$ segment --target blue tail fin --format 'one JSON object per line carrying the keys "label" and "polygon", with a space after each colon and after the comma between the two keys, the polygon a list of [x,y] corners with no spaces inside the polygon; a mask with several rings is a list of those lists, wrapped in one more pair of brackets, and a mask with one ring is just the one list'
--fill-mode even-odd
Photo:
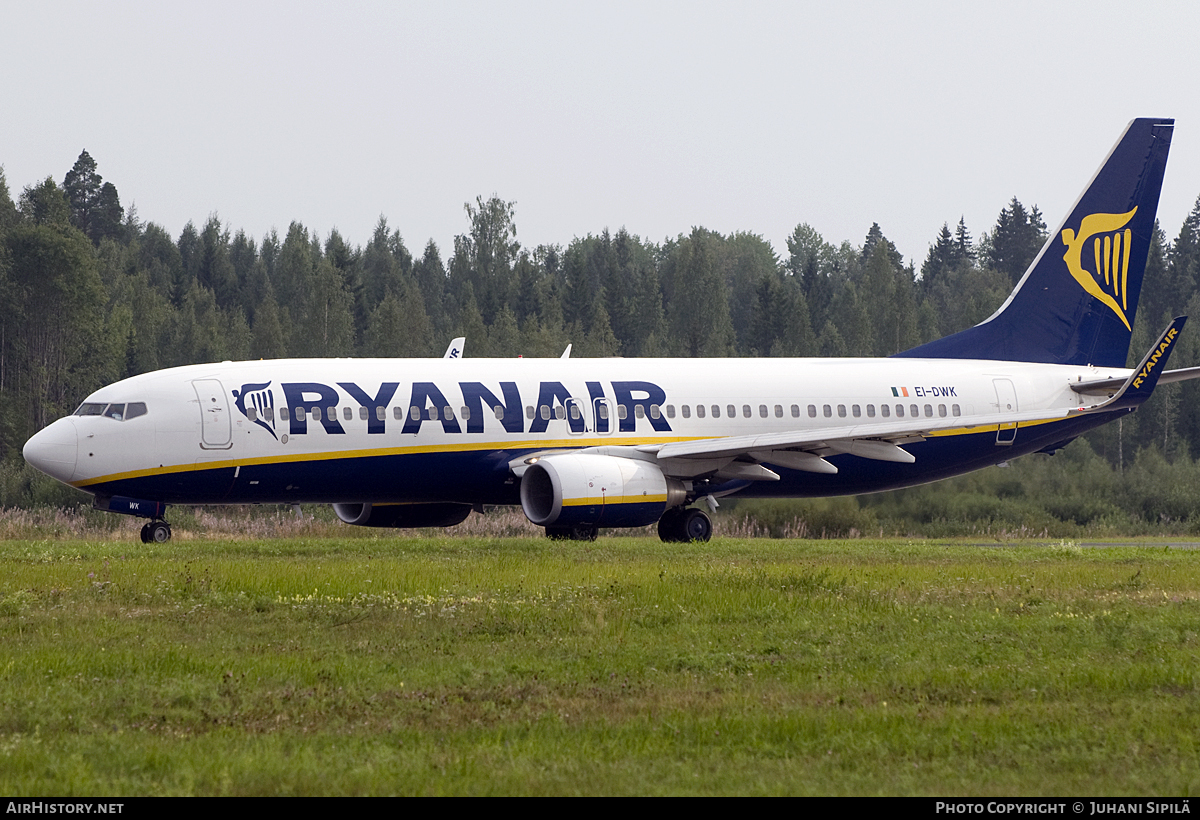
{"label": "blue tail fin", "polygon": [[1006,302],[993,316],[972,328],[897,354],[901,357],[1003,360],[1116,367],[1125,365],[1175,120],[1142,118],[1131,122],[1064,222],[1051,235]]}

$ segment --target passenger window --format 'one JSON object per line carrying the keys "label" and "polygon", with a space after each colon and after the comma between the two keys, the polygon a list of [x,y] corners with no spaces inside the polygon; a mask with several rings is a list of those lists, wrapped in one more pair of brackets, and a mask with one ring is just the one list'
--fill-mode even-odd
{"label": "passenger window", "polygon": [[[504,407],[500,405],[496,405],[494,408],[494,415],[497,420],[503,420],[504,416]],[[466,418],[466,416],[463,417]]]}
{"label": "passenger window", "polygon": [[[697,405],[696,410],[696,416],[701,419],[705,417],[705,407],[702,405]],[[715,404],[713,407],[714,412],[712,417],[719,418],[719,408]]]}
{"label": "passenger window", "polygon": [[939,417],[946,417],[947,413],[947,407],[943,404],[938,404],[938,413]]}
{"label": "passenger window", "polygon": [[376,409],[376,419],[379,421],[384,421],[386,417],[385,412],[385,408],[379,405]]}
{"label": "passenger window", "polygon": [[[743,405],[743,418],[751,418],[752,414],[750,405]],[[733,413],[730,414],[733,415]]]}
{"label": "passenger window", "polygon": [[924,408],[924,415],[927,417],[932,417],[933,413],[932,406],[928,404],[925,404],[923,410]]}
{"label": "passenger window", "polygon": [[438,409],[435,407],[428,407],[428,417],[430,421],[438,421]]}
{"label": "passenger window", "polygon": [[832,417],[832,409],[830,405],[827,404],[823,406],[822,410],[824,417],[828,418]]}
{"label": "passenger window", "polygon": [[626,405],[622,404],[617,406],[617,415],[618,419],[623,420],[627,419],[628,415],[628,409]]}
{"label": "passenger window", "polygon": [[533,420],[535,416],[535,411],[533,406],[526,406],[526,415],[528,420]]}
{"label": "passenger window", "polygon": [[[598,404],[600,418],[606,420],[610,418],[610,414],[609,407],[606,403]],[[500,414],[501,408],[497,405],[497,417],[500,418]]]}
{"label": "passenger window", "polygon": [[[715,419],[721,418],[721,409],[719,405],[712,405],[710,409],[711,409],[711,417]],[[702,406],[698,406],[698,415],[703,418]]]}
{"label": "passenger window", "polygon": [[302,421],[304,418],[305,412],[303,407],[294,407],[294,419],[297,421]]}
{"label": "passenger window", "polygon": [[[730,404],[731,405],[727,405],[727,416],[732,419],[732,418],[736,418],[736,409],[734,405]],[[718,417],[720,415],[718,413],[714,413],[714,417]]]}
{"label": "passenger window", "polygon": [[257,410],[254,406],[247,408],[246,412],[248,419],[252,422],[257,422]]}
{"label": "passenger window", "polygon": [[661,413],[660,409],[658,405],[652,404],[650,408],[650,415],[652,419],[658,419],[661,417]]}
{"label": "passenger window", "polygon": [[559,405],[554,408],[554,418],[560,420],[565,419],[565,408],[561,405]]}
{"label": "passenger window", "polygon": [[851,410],[853,417],[857,418],[861,417],[861,407],[858,404],[852,405]]}
{"label": "passenger window", "polygon": [[410,407],[410,416],[411,420],[415,421],[419,421],[421,419],[421,415],[420,408],[414,405]]}
{"label": "passenger window", "polygon": [[910,416],[916,418],[920,415],[918,406],[914,404],[909,406],[910,412]]}
{"label": "passenger window", "polygon": [[347,406],[343,408],[343,420],[349,421],[353,419],[353,411],[351,407]]}
{"label": "passenger window", "polygon": [[847,406],[839,404],[837,408],[838,416],[841,418],[845,418],[847,414],[846,407]]}
{"label": "passenger window", "polygon": [[315,406],[311,408],[311,416],[314,421],[319,421],[322,419],[322,415],[321,408]]}
{"label": "passenger window", "polygon": [[460,409],[460,418],[465,421],[469,421],[470,417],[470,409],[463,405]]}
{"label": "passenger window", "polygon": [[759,414],[761,418],[768,418],[768,410],[766,405],[760,405],[759,410]]}
{"label": "passenger window", "polygon": [[776,418],[783,418],[783,409],[781,405],[775,405],[774,409],[774,413]]}
{"label": "passenger window", "polygon": [[643,405],[639,404],[634,406],[635,419],[641,419],[645,418],[645,410]]}
{"label": "passenger window", "polygon": [[817,418],[817,410],[815,405],[810,404],[808,407],[808,416],[811,418]]}
{"label": "passenger window", "polygon": [[881,415],[884,419],[890,417],[890,406],[886,405],[881,405]]}
{"label": "passenger window", "polygon": [[327,407],[327,418],[332,421],[336,421],[337,417],[337,407]]}
{"label": "passenger window", "polygon": [[360,420],[368,420],[368,410],[365,406],[359,407],[359,416]]}
{"label": "passenger window", "polygon": [[951,409],[953,417],[957,417],[961,415],[960,408],[959,404],[953,404]]}
{"label": "passenger window", "polygon": [[666,415],[669,420],[675,418],[675,406],[670,404],[666,406]]}
{"label": "passenger window", "polygon": [[125,418],[128,420],[147,414],[147,408],[145,403],[141,402],[134,402],[127,404]]}
{"label": "passenger window", "polygon": [[396,420],[402,420],[404,413],[403,408],[399,406],[393,407],[393,415]]}
{"label": "passenger window", "polygon": [[681,405],[681,413],[683,418],[690,418],[691,414],[689,405]]}
{"label": "passenger window", "polygon": [[443,408],[444,415],[442,416],[447,420],[454,420],[454,412],[452,407],[447,406]]}
{"label": "passenger window", "polygon": [[548,420],[551,418],[550,409],[548,405],[541,405],[539,411],[539,413],[542,420]]}
{"label": "passenger window", "polygon": [[874,405],[870,403],[867,407],[867,418],[874,418],[876,414]]}
{"label": "passenger window", "polygon": [[896,416],[898,418],[904,418],[904,409],[903,405],[898,404],[895,406]]}
{"label": "passenger window", "polygon": [[791,411],[791,416],[794,418],[800,418],[800,410],[798,405],[794,404],[790,407]]}
{"label": "passenger window", "polygon": [[579,406],[573,403],[570,407],[570,416],[572,420],[579,420],[581,416]]}

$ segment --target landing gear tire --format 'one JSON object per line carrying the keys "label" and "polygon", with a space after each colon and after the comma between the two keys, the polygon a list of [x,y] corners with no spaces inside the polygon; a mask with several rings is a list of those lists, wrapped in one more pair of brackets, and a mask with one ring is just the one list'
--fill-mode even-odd
{"label": "landing gear tire", "polygon": [[172,534],[170,526],[164,521],[156,521],[145,524],[141,529],[140,537],[143,543],[164,543],[170,540]]}
{"label": "landing gear tire", "polygon": [[564,526],[560,527],[550,526],[545,527],[546,536],[551,539],[556,540],[589,541],[594,541],[598,534],[598,527],[589,525],[581,525],[579,526]]}
{"label": "landing gear tire", "polygon": [[674,543],[698,541],[703,542],[710,541],[712,534],[712,526],[710,517],[700,509],[687,509],[673,508],[666,511],[659,521],[658,530],[661,540]]}
{"label": "landing gear tire", "polygon": [[682,518],[683,509],[679,508],[670,508],[665,511],[658,523],[658,533],[662,541],[667,542],[679,542],[683,540],[681,529],[679,525]]}
{"label": "landing gear tire", "polygon": [[688,509],[683,514],[681,526],[684,542],[706,542],[711,539],[713,530],[711,520],[706,513],[698,509]]}

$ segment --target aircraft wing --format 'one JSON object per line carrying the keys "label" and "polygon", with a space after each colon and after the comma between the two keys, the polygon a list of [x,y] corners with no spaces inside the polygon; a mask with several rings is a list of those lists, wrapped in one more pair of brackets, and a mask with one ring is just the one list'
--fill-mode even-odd
{"label": "aircraft wing", "polygon": [[[867,459],[900,463],[915,463],[916,457],[903,446],[924,441],[931,436],[991,430],[1012,430],[1023,423],[1054,421],[1081,415],[1136,407],[1149,398],[1160,379],[1187,317],[1178,317],[1170,323],[1144,357],[1140,365],[1123,380],[1104,380],[1106,398],[1091,405],[1024,411],[940,417],[912,417],[828,427],[640,445],[607,445],[585,448],[586,452],[655,461],[666,475],[683,479],[714,474],[717,478],[778,481],[779,475],[763,464],[818,473],[837,474],[838,468],[824,457],[847,453]],[[511,461],[509,466],[519,478],[528,466],[539,459],[561,451],[550,450],[522,456]],[[1100,391],[1076,389],[1080,393],[1095,394]]]}
{"label": "aircraft wing", "polygon": [[[1069,417],[1073,410],[1040,411],[938,418],[913,418],[829,428],[705,439],[656,445],[645,445],[635,448],[642,453],[653,454],[668,475],[695,475],[694,468],[708,461],[723,474],[731,471],[717,464],[745,458],[789,468],[832,474],[838,470],[823,457],[846,453],[870,459],[912,464],[917,459],[903,446],[923,441],[931,435],[982,428],[1012,427],[1023,422],[1054,420]],[[774,480],[778,476],[764,468],[763,479]],[[753,478],[750,474],[759,471],[734,468],[747,474],[738,477]]]}
{"label": "aircraft wing", "polygon": [[[663,444],[627,445],[603,445],[585,448],[585,452],[656,462],[666,476],[689,478],[715,473],[718,477],[754,480],[778,480],[779,476],[761,463],[818,473],[837,474],[837,467],[824,459],[828,456],[846,453],[870,459],[912,464],[917,460],[903,446],[924,441],[927,437],[945,432],[1017,427],[1021,422],[1063,419],[1081,411],[1072,409],[936,418],[910,418],[818,429],[701,439]],[[528,466],[541,458],[568,450],[547,450],[515,458],[508,465],[519,478]]]}
{"label": "aircraft wing", "polygon": [[[779,476],[759,463],[765,462],[789,468],[822,473],[836,473],[838,468],[824,460],[825,456],[847,453],[870,459],[912,464],[917,459],[901,445],[919,442],[931,435],[980,427],[1011,428],[1023,422],[1048,421],[1086,414],[1138,406],[1149,398],[1159,380],[1187,317],[1181,316],[1172,320],[1132,373],[1112,390],[1107,399],[1093,405],[1063,409],[938,418],[914,418],[830,428],[706,439],[637,447],[641,453],[653,453],[667,475],[698,475],[693,469],[702,465],[730,477],[776,481]],[[744,460],[742,464],[729,464],[735,460]]]}

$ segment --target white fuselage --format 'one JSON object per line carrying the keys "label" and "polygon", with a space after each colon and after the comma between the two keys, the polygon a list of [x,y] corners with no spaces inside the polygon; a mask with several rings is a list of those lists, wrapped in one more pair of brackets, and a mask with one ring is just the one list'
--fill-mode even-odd
{"label": "white fuselage", "polygon": [[[855,428],[860,439],[907,419],[914,429],[938,425],[928,437],[995,438],[1004,416],[1042,413],[1052,419],[1083,402],[1070,383],[1126,376],[1128,370],[975,360],[869,359],[470,359],[460,360],[318,359],[257,361],[186,366],[133,377],[98,390],[87,398],[83,407],[145,403],[146,414],[127,420],[101,414],[62,418],[30,440],[25,452],[30,461],[60,480],[93,493],[128,495],[176,503],[261,503],[442,500],[472,503],[516,503],[508,462],[521,453],[572,448],[638,446],[737,436]],[[889,471],[876,489],[931,480],[950,467],[939,454],[935,476],[920,444],[909,446],[917,463],[904,466],[911,481]],[[850,487],[832,477],[798,473],[799,495],[865,491],[861,477]],[[1036,422],[1022,421],[1022,433],[992,445],[996,462],[1014,455],[1013,445],[1041,441]],[[768,494],[790,495],[787,480]],[[963,460],[978,465],[978,445]],[[868,459],[863,468],[883,466]]]}

